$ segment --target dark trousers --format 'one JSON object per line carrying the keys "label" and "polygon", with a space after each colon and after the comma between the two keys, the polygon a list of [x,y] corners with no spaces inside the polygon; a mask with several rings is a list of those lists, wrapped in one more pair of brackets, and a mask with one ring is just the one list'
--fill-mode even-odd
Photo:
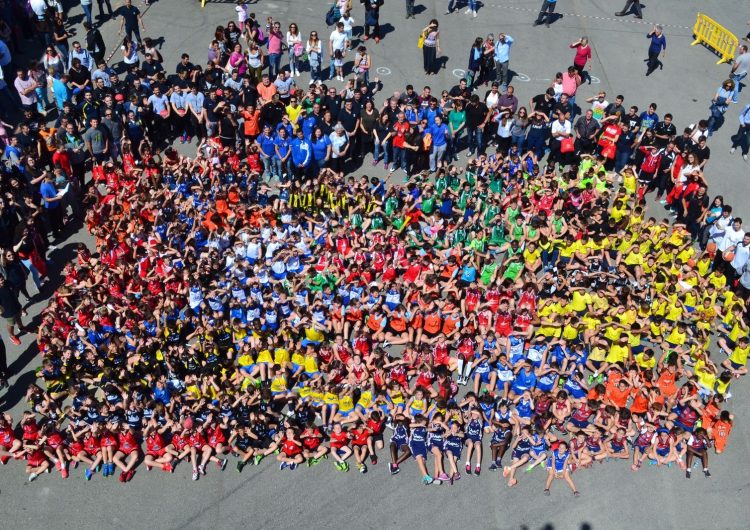
{"label": "dark trousers", "polygon": [[625,6],[620,12],[624,14],[628,14],[631,10],[631,9],[635,11],[635,13],[638,18],[642,18],[642,9],[639,0],[627,0]]}
{"label": "dark trousers", "polygon": [[[365,23],[364,30],[365,36],[372,38],[380,38],[380,25],[378,20],[375,20],[374,23]],[[374,21],[369,21],[372,22]]]}
{"label": "dark trousers", "polygon": [[653,72],[657,67],[661,66],[662,62],[658,60],[659,52],[653,52],[649,50],[648,55],[648,73]]}
{"label": "dark trousers", "polygon": [[59,236],[62,232],[64,228],[64,223],[63,219],[64,213],[64,208],[61,206],[56,206],[58,207],[47,208],[46,211],[52,231],[55,236]]}
{"label": "dark trousers", "polygon": [[735,148],[740,147],[743,155],[747,155],[750,150],[750,125],[740,125],[736,134],[732,138],[732,147]]}
{"label": "dark trousers", "polygon": [[412,17],[414,14],[414,10],[415,0],[406,0],[406,17]]}
{"label": "dark trousers", "polygon": [[538,16],[535,22],[538,25],[543,23],[546,17],[546,22],[549,23],[553,20],[554,16],[554,12],[556,7],[556,2],[552,2],[548,0],[544,0]]}
{"label": "dark trousers", "polygon": [[436,64],[436,57],[437,53],[436,50],[436,46],[428,46],[424,45],[422,49],[423,49],[423,55],[424,69],[426,73],[437,73]]}

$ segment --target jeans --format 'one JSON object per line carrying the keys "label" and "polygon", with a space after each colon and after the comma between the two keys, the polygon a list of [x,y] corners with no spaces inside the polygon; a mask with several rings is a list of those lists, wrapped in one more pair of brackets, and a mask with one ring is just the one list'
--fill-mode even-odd
{"label": "jeans", "polygon": [[477,4],[476,0],[468,0],[468,9],[473,12],[476,12],[477,10]]}
{"label": "jeans", "polygon": [[309,63],[310,69],[310,76],[313,81],[316,81],[321,80],[320,74],[321,70],[321,66],[320,62],[311,62]]}
{"label": "jeans", "polygon": [[407,165],[406,154],[405,149],[394,146],[393,149],[393,169],[401,169],[406,170]]}
{"label": "jeans", "polygon": [[535,22],[535,26],[543,23],[546,16],[548,25],[553,18],[553,14],[556,7],[556,1],[544,0],[538,16]]}
{"label": "jeans", "polygon": [[551,270],[551,269],[556,266],[559,256],[559,249],[553,247],[552,250],[543,250],[541,254],[541,258],[544,271]]}
{"label": "jeans", "polygon": [[23,265],[28,269],[32,276],[33,281],[37,289],[37,290],[41,290],[41,279],[39,271],[35,267],[30,259],[21,259]]}
{"label": "jeans", "polygon": [[269,75],[273,83],[281,68],[281,54],[279,53],[268,54],[269,71]]}
{"label": "jeans", "polygon": [[81,4],[82,9],[84,13],[85,17],[88,22],[88,23],[93,25],[92,10],[92,5],[90,4]]}
{"label": "jeans", "polygon": [[[406,0],[406,18],[410,17],[414,15],[414,10],[415,0]],[[449,9],[450,11],[450,6]]]}
{"label": "jeans", "polygon": [[267,173],[271,179],[276,173],[276,167],[274,161],[276,157],[272,157],[260,156],[264,169],[264,175]]}
{"label": "jeans", "polygon": [[443,161],[443,159],[447,150],[447,143],[439,146],[433,144],[431,152],[429,156],[429,164],[431,173],[437,171],[437,164]]}
{"label": "jeans", "polygon": [[742,74],[731,74],[730,78],[734,81],[735,85],[732,95],[732,100],[735,105],[738,101],[739,93],[741,90],[740,82],[747,76],[746,72]]}
{"label": "jeans", "polygon": [[462,135],[462,130],[457,132],[454,136],[449,136],[448,141],[447,156],[449,161],[453,160],[457,153],[459,149],[459,145],[461,141]]}
{"label": "jeans", "polygon": [[615,161],[614,170],[618,173],[627,165],[629,160],[632,153],[629,149],[625,149],[621,150],[617,150],[615,156]]}
{"label": "jeans", "polygon": [[388,150],[389,145],[387,141],[383,142],[379,142],[375,139],[373,143],[374,144],[373,159],[375,161],[379,161],[381,150],[383,154],[383,161],[385,165],[388,165],[389,159],[388,153],[389,149]]}
{"label": "jeans", "polygon": [[299,71],[299,57],[295,56],[294,52],[292,47],[289,51],[289,64],[290,74],[294,72],[295,71]]}
{"label": "jeans", "polygon": [[37,109],[40,113],[44,113],[49,105],[49,101],[47,91],[47,87],[38,87],[34,90],[37,96]]}
{"label": "jeans", "polygon": [[517,147],[519,153],[523,153],[523,150],[526,142],[526,138],[525,134],[520,134],[522,135],[513,135],[512,138],[512,145],[518,146]]}
{"label": "jeans", "polygon": [[750,125],[740,125],[736,134],[732,138],[732,148],[741,147],[741,151],[743,155],[747,155],[750,150]]}
{"label": "jeans", "polygon": [[483,130],[477,127],[472,128],[467,128],[468,144],[469,152],[472,153],[477,152],[475,153],[479,154],[483,148]]}

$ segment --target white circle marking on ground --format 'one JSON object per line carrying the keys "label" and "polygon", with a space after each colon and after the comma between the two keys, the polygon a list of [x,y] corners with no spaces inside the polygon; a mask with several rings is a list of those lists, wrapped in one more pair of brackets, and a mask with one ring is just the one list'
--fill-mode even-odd
{"label": "white circle marking on ground", "polygon": [[452,72],[452,74],[456,77],[460,79],[465,77],[466,73],[466,71],[462,69],[454,69]]}
{"label": "white circle marking on ground", "polygon": [[376,72],[380,75],[385,75],[383,76],[391,75],[391,69],[387,67],[378,67],[377,69],[376,67]]}

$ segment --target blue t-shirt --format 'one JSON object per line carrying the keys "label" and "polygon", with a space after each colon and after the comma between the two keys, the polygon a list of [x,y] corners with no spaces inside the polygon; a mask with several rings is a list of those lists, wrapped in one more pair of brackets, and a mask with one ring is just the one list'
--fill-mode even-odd
{"label": "blue t-shirt", "polygon": [[52,209],[60,207],[60,201],[49,202],[45,199],[55,198],[58,193],[53,183],[43,182],[40,187],[40,193],[44,201],[44,207],[48,209]]}
{"label": "blue t-shirt", "polygon": [[312,152],[315,160],[320,161],[324,160],[326,156],[328,146],[332,145],[328,136],[322,136],[322,137],[316,140],[315,139],[311,140]]}

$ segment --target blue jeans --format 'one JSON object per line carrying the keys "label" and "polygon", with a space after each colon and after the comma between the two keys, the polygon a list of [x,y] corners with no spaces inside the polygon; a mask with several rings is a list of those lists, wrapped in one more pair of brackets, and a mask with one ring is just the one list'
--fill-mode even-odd
{"label": "blue jeans", "polygon": [[406,154],[405,149],[394,146],[393,149],[393,169],[401,169],[406,170],[407,166]]}
{"label": "blue jeans", "polygon": [[263,164],[264,168],[264,174],[268,174],[270,178],[277,174],[276,169],[275,161],[275,157],[269,157],[261,156],[261,160]]}
{"label": "blue jeans", "polygon": [[299,71],[299,68],[300,58],[294,55],[293,46],[289,51],[289,65],[290,73],[292,73],[292,71]]}
{"label": "blue jeans", "polygon": [[477,127],[475,128],[467,128],[468,142],[469,153],[479,153],[483,148],[483,130]]}
{"label": "blue jeans", "polygon": [[37,289],[37,290],[41,290],[41,279],[39,271],[35,267],[30,259],[21,259],[23,264],[30,272],[32,276],[33,281]]}
{"label": "blue jeans", "polygon": [[84,13],[85,17],[89,24],[93,25],[92,8],[91,10],[92,5],[90,4],[81,4],[82,9]]}
{"label": "blue jeans", "polygon": [[523,153],[523,149],[525,145],[526,141],[526,138],[524,134],[520,135],[513,135],[512,138],[512,145],[513,145],[517,146],[518,150],[519,153]]}
{"label": "blue jeans", "polygon": [[429,164],[431,173],[437,171],[437,164],[443,161],[447,148],[447,143],[439,146],[436,146],[433,144],[431,152],[429,156]]}
{"label": "blue jeans", "polygon": [[632,151],[628,149],[620,150],[616,151],[615,158],[615,165],[614,167],[615,171],[619,173],[627,164],[632,153]]}
{"label": "blue jeans", "polygon": [[468,3],[468,9],[475,12],[477,11],[477,1],[475,0],[469,0]]}
{"label": "blue jeans", "polygon": [[44,113],[49,105],[49,101],[46,87],[38,87],[34,90],[37,96],[37,109],[40,113]]}
{"label": "blue jeans", "polygon": [[334,63],[334,56],[330,58],[328,79],[332,79],[335,77],[336,73],[336,69]]}
{"label": "blue jeans", "polygon": [[373,158],[375,161],[379,160],[381,151],[382,151],[383,155],[383,161],[386,166],[389,160],[388,151],[388,147],[389,145],[387,141],[381,143],[376,140],[374,143],[374,149]]}
{"label": "blue jeans", "polygon": [[740,82],[747,76],[747,72],[739,75],[737,74],[731,74],[730,78],[734,81],[735,85],[732,95],[732,100],[735,105],[738,101],[739,93],[741,90]]}
{"label": "blue jeans", "polygon": [[551,269],[556,266],[558,260],[559,254],[559,249],[554,248],[551,250],[543,250],[541,254],[541,258],[544,271],[551,270]]}
{"label": "blue jeans", "polygon": [[269,71],[269,75],[272,82],[273,82],[280,71],[281,61],[281,54],[276,53],[268,55]]}

